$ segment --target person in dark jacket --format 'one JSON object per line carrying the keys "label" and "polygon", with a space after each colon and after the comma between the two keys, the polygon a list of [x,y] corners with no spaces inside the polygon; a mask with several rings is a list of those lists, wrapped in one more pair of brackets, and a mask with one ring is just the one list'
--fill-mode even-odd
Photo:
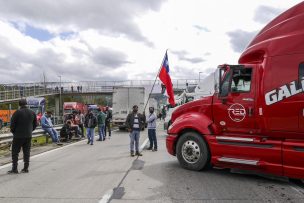
{"label": "person in dark jacket", "polygon": [[127,128],[130,133],[130,153],[133,158],[134,154],[134,142],[135,144],[135,155],[139,156],[143,156],[142,155],[139,151],[139,145],[140,131],[143,127],[144,126],[143,117],[139,112],[138,114],[138,106],[136,105],[133,106],[133,110],[127,117],[126,124]]}
{"label": "person in dark jacket", "polygon": [[112,117],[112,113],[108,106],[107,105],[105,113],[106,115],[105,125],[104,132],[104,138],[106,138],[106,132],[108,128],[109,137],[110,139],[111,135],[111,125]]}
{"label": "person in dark jacket", "polygon": [[92,111],[90,108],[89,110],[86,116],[85,115],[85,120],[84,124],[85,128],[86,128],[88,141],[87,144],[89,144],[93,145],[94,137],[94,132],[95,128],[97,125],[97,119],[92,112]]}
{"label": "person in dark jacket", "polygon": [[22,147],[23,152],[24,168],[20,171],[23,173],[28,173],[29,164],[30,158],[30,150],[31,146],[32,132],[36,129],[37,125],[37,121],[36,114],[32,111],[26,107],[27,103],[25,99],[21,99],[19,102],[20,109],[15,112],[12,116],[11,120],[10,129],[13,134],[12,153],[12,170],[8,171],[9,174],[16,173],[18,173],[18,159],[19,153]]}
{"label": "person in dark jacket", "polygon": [[71,140],[73,132],[73,129],[71,127],[72,124],[70,120],[67,120],[65,124],[63,126],[60,131],[60,137],[62,138],[66,138],[64,139],[68,142]]}

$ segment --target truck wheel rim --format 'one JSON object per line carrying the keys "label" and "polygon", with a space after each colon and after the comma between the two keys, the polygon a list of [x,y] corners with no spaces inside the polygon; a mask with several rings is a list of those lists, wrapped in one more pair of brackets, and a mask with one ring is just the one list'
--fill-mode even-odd
{"label": "truck wheel rim", "polygon": [[194,164],[198,161],[201,155],[200,148],[198,144],[194,141],[193,140],[189,140],[185,142],[182,147],[182,155],[184,159],[187,163]]}

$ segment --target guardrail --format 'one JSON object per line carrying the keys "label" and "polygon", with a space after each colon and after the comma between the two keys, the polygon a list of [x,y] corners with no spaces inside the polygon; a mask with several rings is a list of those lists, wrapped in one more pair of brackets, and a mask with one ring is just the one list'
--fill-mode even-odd
{"label": "guardrail", "polygon": [[[12,142],[13,138],[13,134],[11,133],[7,133],[5,134],[1,134],[0,137],[0,144],[10,142]],[[33,130],[32,136],[33,138],[38,137],[39,137],[44,134],[45,134],[47,142],[48,140],[49,135],[46,133],[45,132],[42,128],[39,128],[34,131]],[[55,128],[53,129],[57,130],[61,129],[62,125],[58,125],[53,127]]]}

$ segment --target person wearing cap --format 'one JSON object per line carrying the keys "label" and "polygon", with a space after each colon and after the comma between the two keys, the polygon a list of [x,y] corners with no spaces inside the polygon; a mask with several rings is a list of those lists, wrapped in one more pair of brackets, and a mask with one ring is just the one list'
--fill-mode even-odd
{"label": "person wearing cap", "polygon": [[147,124],[148,132],[148,136],[150,143],[150,147],[147,149],[150,150],[157,151],[157,147],[156,130],[156,120],[157,118],[155,114],[154,113],[154,107],[149,107],[149,113],[150,113],[147,120],[148,126]]}
{"label": "person wearing cap", "polygon": [[36,115],[34,112],[27,108],[27,103],[25,99],[23,99],[18,102],[20,107],[16,112],[15,111],[11,118],[10,129],[13,134],[12,151],[12,169],[8,172],[9,174],[18,173],[18,159],[19,153],[22,147],[23,152],[24,168],[20,171],[23,173],[28,173],[29,164],[30,158],[30,151],[31,147],[32,131],[36,130],[37,124],[37,120]]}
{"label": "person wearing cap", "polygon": [[[139,113],[138,112],[138,106],[136,105],[133,106],[133,110],[127,117],[126,124],[127,128],[130,133],[130,153],[133,158],[136,154],[138,156],[142,156],[142,155],[139,151],[139,145],[140,131],[142,128],[144,124],[143,120],[143,116]],[[135,145],[135,150],[134,149],[134,143]],[[134,156],[134,150],[135,152],[135,154]]]}
{"label": "person wearing cap", "polygon": [[54,129],[51,118],[52,114],[52,112],[50,111],[48,111],[42,116],[41,121],[41,125],[43,130],[45,131],[51,136],[52,142],[57,144],[58,145],[63,145],[60,143],[60,139],[57,131]]}

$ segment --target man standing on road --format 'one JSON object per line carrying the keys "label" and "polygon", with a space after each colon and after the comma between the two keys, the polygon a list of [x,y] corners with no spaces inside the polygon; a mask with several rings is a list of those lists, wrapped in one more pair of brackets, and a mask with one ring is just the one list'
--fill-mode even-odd
{"label": "man standing on road", "polygon": [[9,174],[16,173],[18,173],[18,156],[22,146],[23,153],[24,167],[21,171],[23,173],[28,173],[29,162],[30,158],[30,150],[31,146],[32,132],[36,129],[37,125],[37,121],[36,114],[32,111],[30,110],[26,107],[27,103],[25,99],[23,99],[19,101],[19,103],[20,109],[15,112],[12,116],[11,120],[10,129],[13,134],[12,153],[12,170],[8,171]]}
{"label": "man standing on road", "polygon": [[98,108],[97,120],[98,122],[98,129],[99,139],[96,141],[105,141],[105,137],[104,132],[105,124],[106,114],[102,112],[100,108]]}
{"label": "man standing on road", "polygon": [[105,128],[104,133],[105,131],[104,137],[106,137],[106,132],[108,128],[109,136],[110,139],[111,135],[111,127],[112,113],[107,105],[106,110],[105,114],[106,114]]}
{"label": "man standing on road", "polygon": [[150,150],[157,151],[157,146],[156,129],[156,120],[157,118],[155,114],[154,113],[154,107],[149,107],[149,114],[147,122],[148,124],[147,129],[148,127],[148,135],[150,143],[150,147],[147,149]]}
{"label": "man standing on road", "polygon": [[54,129],[51,118],[52,114],[52,112],[50,111],[48,111],[42,116],[41,121],[41,125],[43,130],[44,130],[51,136],[52,142],[57,144],[58,145],[63,145],[60,142],[59,136],[57,131]]}
{"label": "man standing on road", "polygon": [[133,112],[129,114],[128,114],[127,118],[126,123],[127,128],[130,133],[130,153],[133,158],[134,156],[134,143],[135,145],[135,155],[139,156],[143,156],[142,155],[139,151],[139,145],[140,131],[142,128],[144,124],[143,121],[143,117],[142,115],[138,113],[138,106],[136,105],[133,106]]}
{"label": "man standing on road", "polygon": [[88,140],[87,144],[89,144],[93,145],[94,137],[94,131],[97,124],[97,119],[92,112],[92,108],[91,110],[90,108],[86,116],[85,117],[85,122],[84,124],[87,132],[87,136]]}

